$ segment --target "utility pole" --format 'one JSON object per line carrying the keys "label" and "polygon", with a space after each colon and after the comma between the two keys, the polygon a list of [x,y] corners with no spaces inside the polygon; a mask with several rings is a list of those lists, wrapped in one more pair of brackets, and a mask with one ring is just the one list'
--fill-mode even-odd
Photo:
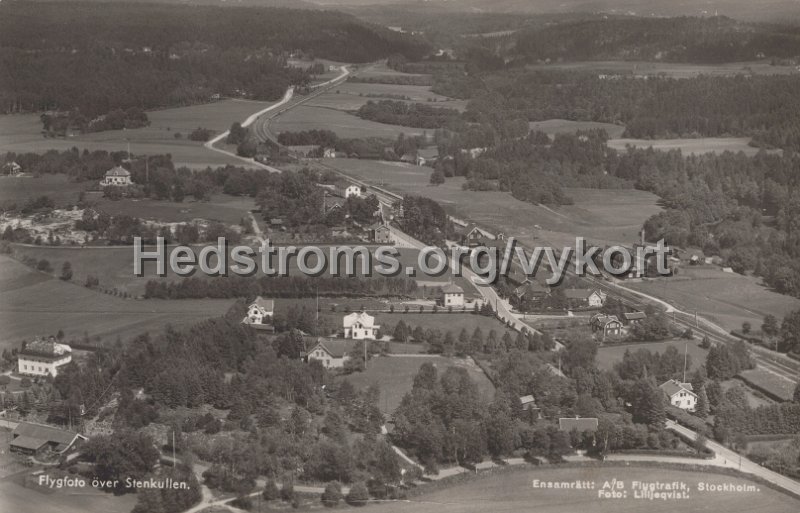
{"label": "utility pole", "polygon": [[367,367],[367,340],[368,339],[364,338],[364,361],[365,371]]}
{"label": "utility pole", "polygon": [[175,432],[173,428],[172,433],[172,452],[173,464],[173,468],[177,467],[176,453],[175,442]]}
{"label": "utility pole", "polygon": [[683,383],[686,383],[686,370],[687,362],[688,346],[688,342],[686,342],[685,345],[684,363],[683,372]]}

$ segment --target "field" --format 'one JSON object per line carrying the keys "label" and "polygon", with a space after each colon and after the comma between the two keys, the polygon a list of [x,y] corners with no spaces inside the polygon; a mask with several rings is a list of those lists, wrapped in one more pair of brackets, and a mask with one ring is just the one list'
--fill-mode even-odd
{"label": "field", "polygon": [[444,107],[462,110],[466,108],[466,101],[453,99],[431,92],[429,86],[369,83],[346,82],[309,101],[306,105],[328,107],[340,110],[355,110],[368,101],[378,101],[384,99],[398,100],[390,96],[402,96],[413,102],[424,103],[433,102],[432,105],[436,107]]}
{"label": "field", "polygon": [[549,119],[551,120],[529,122],[529,129],[543,132],[552,137],[557,134],[572,134],[579,130],[588,130],[601,129],[605,130],[610,139],[620,138],[626,127],[609,123],[586,121],[574,121],[559,119]]}
{"label": "field", "polygon": [[25,513],[81,513],[92,512],[115,513],[129,513],[137,502],[136,494],[129,494],[118,496],[91,488],[84,489],[80,488],[59,490],[53,490],[42,488],[36,485],[24,485],[26,478],[30,480],[37,479],[26,472],[0,481],[0,507],[4,512]]}
{"label": "field", "polygon": [[82,338],[85,333],[93,338],[98,337],[104,340],[123,339],[135,336],[145,331],[156,332],[168,324],[175,326],[190,324],[206,318],[224,315],[234,300],[214,300],[210,299],[173,301],[124,299],[87,289],[80,285],[63,281],[33,270],[6,256],[0,256],[0,348],[15,346],[23,339],[31,339],[37,335],[51,335],[62,329],[68,338]]}
{"label": "field", "polygon": [[[415,313],[378,313],[375,321],[383,327],[393,329],[395,325],[402,320],[413,329],[418,326],[424,329],[438,329],[445,333],[449,330],[457,337],[463,327],[467,332],[471,336],[476,327],[480,327],[485,338],[491,330],[495,330],[499,339],[507,330],[504,324],[495,318],[476,314],[434,313]],[[412,306],[411,312],[415,311]],[[517,335],[512,332],[513,337]],[[387,334],[391,334],[390,330]]]}
{"label": "field", "polygon": [[682,268],[678,277],[625,284],[629,288],[634,289],[682,306],[688,312],[696,311],[700,315],[714,321],[727,330],[740,329],[743,322],[748,321],[754,326],[760,326],[765,315],[772,314],[779,318],[800,307],[800,300],[792,297],[774,292],[763,286],[756,277],[723,272],[719,267],[702,266]]}
{"label": "field", "polygon": [[634,61],[585,61],[529,66],[530,69],[544,70],[553,69],[592,72],[633,76],[665,76],[673,78],[689,78],[701,75],[717,76],[750,75],[797,74],[796,69],[792,66],[771,65],[767,60],[761,61],[701,65],[697,64]]}
{"label": "field", "polygon": [[[798,512],[799,500],[757,484],[754,492],[702,492],[697,490],[698,483],[725,484],[755,484],[744,479],[706,473],[630,466],[628,467],[523,469],[477,477],[455,485],[415,497],[408,501],[366,506],[360,510],[369,513],[483,513],[487,511],[510,513],[578,513],[672,513],[676,511],[698,512],[707,511],[781,513]],[[685,482],[689,489],[687,499],[679,501],[634,499],[631,483],[641,480],[650,483]],[[577,489],[538,489],[531,487],[534,480],[549,482],[593,481],[597,490]],[[623,483],[629,496],[624,499],[599,499],[597,491],[607,482]]]}
{"label": "field", "polygon": [[274,133],[293,132],[316,129],[322,129],[334,131],[340,138],[356,138],[379,137],[394,139],[401,133],[408,135],[416,135],[424,133],[423,129],[384,124],[362,119],[354,115],[332,108],[301,105],[274,119],[271,124],[271,128]]}
{"label": "field", "polygon": [[688,346],[685,340],[671,340],[661,342],[628,344],[622,345],[613,345],[600,347],[597,356],[597,364],[600,369],[607,370],[612,370],[615,363],[621,361],[626,350],[628,350],[633,353],[640,349],[644,349],[648,350],[652,353],[658,353],[663,354],[668,347],[674,347],[682,355],[686,349],[691,361],[687,371],[697,368],[705,363],[706,357],[708,350],[701,348],[698,341],[688,341]]}
{"label": "field", "polygon": [[[607,144],[611,148],[618,150],[625,150],[628,145],[639,148],[647,148],[651,147],[656,150],[668,151],[678,149],[685,155],[691,154],[720,153],[727,151],[737,153],[741,151],[750,156],[757,154],[760,149],[749,145],[750,138],[738,137],[720,137],[716,138],[666,139],[626,139],[622,138],[610,139]],[[768,150],[773,153],[781,150]]]}
{"label": "field", "polygon": [[631,243],[637,240],[643,221],[661,210],[657,203],[657,196],[646,192],[629,189],[566,189],[567,194],[574,199],[574,205],[551,208],[520,201],[503,192],[488,192],[466,191],[462,189],[463,177],[449,178],[445,184],[438,186],[429,185],[430,168],[394,162],[368,161],[352,159],[324,159],[323,164],[373,185],[381,186],[398,193],[420,195],[436,200],[453,216],[472,221],[498,232],[512,234],[526,245],[549,243],[560,247],[567,245],[574,247],[576,236],[583,236],[595,243]]}
{"label": "field", "polygon": [[358,389],[364,389],[374,384],[379,385],[380,391],[379,408],[385,413],[391,413],[396,409],[405,394],[411,390],[414,377],[423,363],[430,362],[436,367],[440,375],[450,366],[458,366],[466,369],[473,380],[477,383],[482,399],[491,400],[494,394],[494,387],[484,373],[471,359],[453,358],[438,356],[393,356],[391,357],[378,357],[370,360],[365,371],[352,374],[345,377]]}
{"label": "field", "polygon": [[57,205],[77,202],[79,193],[89,187],[89,183],[72,182],[64,175],[47,175],[37,177],[29,176],[0,176],[0,206],[14,204],[22,205],[26,200],[46,195],[53,199]]}
{"label": "field", "polygon": [[[114,151],[124,151],[129,140],[132,154],[171,154],[175,164],[198,168],[231,164],[243,165],[241,161],[204,148],[202,143],[188,140],[187,135],[195,128],[202,127],[221,132],[228,129],[233,122],[243,120],[252,113],[262,109],[271,103],[243,100],[224,100],[213,103],[151,111],[147,113],[151,122],[150,126],[137,129],[98,132],[57,139],[46,139],[41,134],[41,123],[37,114],[11,115],[0,115],[0,147],[3,151],[26,152],[41,152],[51,149],[65,150],[75,147],[82,149]],[[182,139],[175,139],[175,133],[181,133]]]}
{"label": "field", "polygon": [[757,393],[752,389],[744,384],[740,380],[732,379],[720,383],[723,393],[733,388],[740,388],[744,394],[750,407],[755,408],[759,406],[773,404],[773,401],[766,398],[763,394]]}
{"label": "field", "polygon": [[151,220],[170,223],[191,221],[195,219],[201,219],[220,222],[237,226],[242,218],[247,218],[251,209],[257,208],[252,197],[239,197],[222,194],[215,194],[207,201],[196,201],[187,199],[180,203],[150,199],[134,199],[110,200],[99,195],[92,198],[97,208],[111,215],[126,215]]}
{"label": "field", "polygon": [[739,375],[748,382],[770,392],[776,396],[788,401],[792,399],[796,383],[792,382],[787,379],[777,375],[764,368],[758,367],[755,369],[742,371]]}

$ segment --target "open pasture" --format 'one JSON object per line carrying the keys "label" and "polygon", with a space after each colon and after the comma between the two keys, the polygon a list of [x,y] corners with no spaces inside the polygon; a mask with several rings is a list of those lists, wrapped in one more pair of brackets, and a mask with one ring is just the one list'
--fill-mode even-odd
{"label": "open pasture", "polygon": [[413,380],[423,363],[432,363],[436,368],[440,376],[448,367],[455,366],[465,368],[472,379],[477,385],[481,397],[488,402],[494,395],[494,387],[479,367],[469,358],[446,357],[432,355],[430,356],[407,356],[377,357],[369,361],[365,371],[351,374],[345,377],[358,389],[365,389],[374,384],[379,386],[380,390],[379,408],[385,413],[392,413],[399,405],[402,399],[412,388]]}
{"label": "open pasture", "polygon": [[[125,151],[129,142],[133,154],[171,154],[174,164],[197,168],[220,166],[231,164],[241,165],[242,161],[204,148],[202,142],[188,140],[189,133],[196,128],[203,127],[218,132],[226,131],[233,122],[244,120],[249,115],[270,105],[266,102],[233,99],[204,104],[151,111],[147,113],[151,123],[148,127],[128,130],[118,130],[81,134],[65,138],[44,138],[41,134],[41,123],[37,114],[9,115],[0,115],[0,147],[3,151],[26,152],[43,152],[50,149],[66,150],[76,147],[80,149],[115,151]],[[180,133],[181,137],[177,139],[175,133]]]}
{"label": "open pasture", "polygon": [[228,310],[234,300],[214,300],[210,299],[174,301],[125,299],[87,289],[76,283],[69,283],[36,271],[6,256],[0,256],[0,345],[4,348],[16,345],[23,339],[31,339],[35,336],[53,334],[62,329],[68,338],[82,338],[84,334],[108,341],[119,337],[123,339],[135,336],[145,331],[156,332],[168,324],[175,326],[190,324],[206,318],[220,316]]}
{"label": "open pasture", "polygon": [[[759,153],[759,148],[749,145],[751,138],[743,137],[707,137],[705,138],[663,139],[638,139],[622,138],[610,139],[607,144],[611,148],[624,152],[628,146],[639,148],[651,148],[662,151],[679,150],[685,155],[712,153],[721,153],[728,151],[735,153],[742,152],[749,156]],[[767,150],[771,152],[778,152],[781,150]]]}
{"label": "open pasture", "polygon": [[774,292],[762,285],[757,277],[725,272],[720,268],[711,266],[683,267],[679,276],[626,284],[629,288],[640,291],[672,303],[679,304],[687,311],[696,311],[700,315],[714,321],[727,330],[740,329],[744,321],[750,322],[753,326],[760,326],[764,316],[768,314],[781,318],[791,311],[800,308],[800,299]]}
{"label": "open pasture", "polygon": [[392,139],[396,139],[399,134],[414,135],[422,134],[425,130],[416,128],[384,124],[362,119],[354,115],[332,108],[301,105],[274,119],[271,124],[271,128],[274,133],[304,131],[313,129],[334,131],[340,138],[357,138],[380,137]]}
{"label": "open pasture", "polygon": [[13,204],[20,206],[30,199],[47,196],[54,200],[55,204],[59,206],[77,202],[79,193],[94,184],[86,182],[78,182],[70,181],[66,175],[51,175],[47,174],[36,177],[28,175],[16,176],[0,176],[0,206],[7,206]]}
{"label": "open pasture", "polygon": [[182,202],[165,201],[152,199],[131,199],[111,200],[98,195],[92,199],[98,209],[112,215],[126,215],[139,218],[167,223],[186,222],[198,219],[220,222],[233,225],[238,225],[242,218],[247,218],[251,209],[257,208],[252,197],[239,197],[222,194],[213,194],[208,201],[195,201],[187,198]]}
{"label": "open pasture", "polygon": [[559,119],[549,119],[551,120],[529,122],[530,130],[543,132],[552,137],[558,134],[572,134],[580,130],[591,130],[600,129],[605,130],[609,138],[620,138],[626,128],[623,126],[607,123],[588,121],[575,121]]}
{"label": "open pasture", "polygon": [[[756,511],[768,513],[795,513],[800,503],[797,499],[742,478],[726,476],[707,472],[696,472],[630,465],[623,467],[616,466],[563,468],[549,466],[538,469],[527,468],[475,477],[451,486],[417,496],[408,501],[369,505],[359,510],[370,513],[483,513],[489,510],[508,513],[572,513],[576,512],[593,513],[673,513],[678,509],[694,512],[709,511]],[[635,481],[654,483],[685,482],[688,487],[688,498],[679,501],[635,499],[631,485]],[[564,482],[591,481],[596,483],[596,489],[548,489],[534,488],[531,483],[536,480],[547,482]],[[628,498],[612,499],[599,499],[598,492],[605,482],[613,479],[624,484]],[[702,482],[717,485],[728,483],[735,485],[755,485],[752,492],[721,492],[699,491],[698,484]]]}

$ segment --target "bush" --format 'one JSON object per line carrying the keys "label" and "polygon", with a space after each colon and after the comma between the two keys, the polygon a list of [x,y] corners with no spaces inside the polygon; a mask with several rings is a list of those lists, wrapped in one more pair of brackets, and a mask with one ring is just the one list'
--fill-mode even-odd
{"label": "bush", "polygon": [[278,499],[280,495],[280,491],[277,486],[273,479],[271,479],[266,482],[265,487],[262,493],[262,496],[266,501]]}
{"label": "bush", "polygon": [[364,506],[368,502],[369,498],[369,492],[366,485],[362,482],[358,482],[353,485],[350,490],[346,498],[347,503],[353,506]]}
{"label": "bush", "polygon": [[332,482],[327,484],[321,498],[322,503],[327,507],[334,507],[339,504],[342,498],[341,485],[337,482]]}
{"label": "bush", "polygon": [[30,388],[32,385],[32,383],[30,379],[26,377],[23,377],[20,382],[20,386],[23,388]]}
{"label": "bush", "polygon": [[283,501],[289,502],[294,499],[294,491],[293,484],[287,483],[283,485],[280,491],[280,496]]}
{"label": "bush", "polygon": [[0,386],[4,386],[9,384],[11,380],[9,376],[5,375],[0,375]]}

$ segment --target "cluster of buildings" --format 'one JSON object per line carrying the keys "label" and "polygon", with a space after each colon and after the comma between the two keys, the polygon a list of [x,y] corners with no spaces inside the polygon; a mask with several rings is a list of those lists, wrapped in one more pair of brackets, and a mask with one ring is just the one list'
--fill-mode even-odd
{"label": "cluster of buildings", "polygon": [[9,444],[10,451],[19,454],[36,456],[49,451],[58,454],[64,454],[80,442],[85,441],[86,437],[78,433],[46,425],[29,422],[21,422],[13,430]]}
{"label": "cluster of buildings", "polygon": [[593,333],[598,333],[602,338],[618,336],[622,335],[626,329],[643,321],[647,317],[645,312],[637,311],[632,312],[626,312],[621,315],[621,318],[616,315],[604,314],[601,313],[593,315],[590,319],[589,324]]}

